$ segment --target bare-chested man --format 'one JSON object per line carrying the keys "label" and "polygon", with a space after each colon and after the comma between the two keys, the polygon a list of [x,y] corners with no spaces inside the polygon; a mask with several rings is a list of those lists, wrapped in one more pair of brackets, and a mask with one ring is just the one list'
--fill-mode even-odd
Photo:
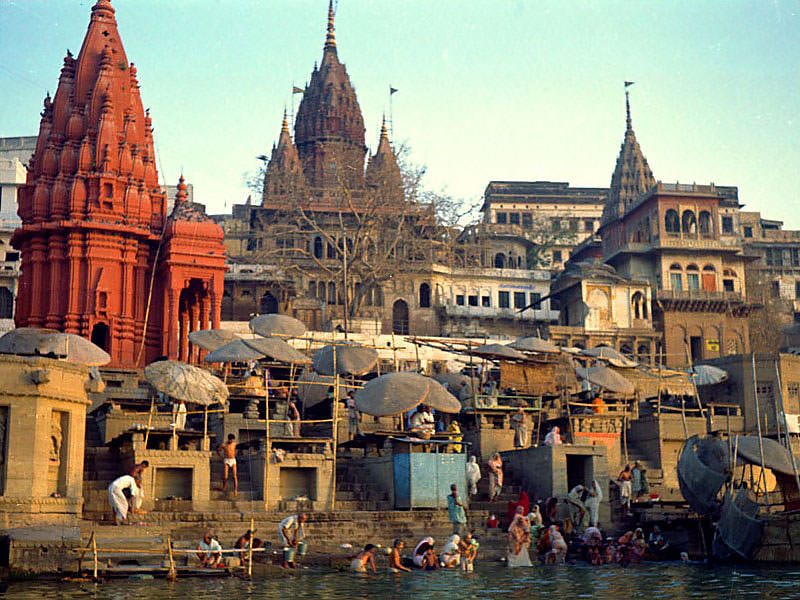
{"label": "bare-chested man", "polygon": [[236,457],[236,443],[234,434],[229,434],[226,442],[217,447],[217,452],[218,456],[223,459],[224,465],[224,470],[222,490],[226,491],[229,469],[232,471],[232,477],[234,485],[234,497],[238,496],[238,483]]}

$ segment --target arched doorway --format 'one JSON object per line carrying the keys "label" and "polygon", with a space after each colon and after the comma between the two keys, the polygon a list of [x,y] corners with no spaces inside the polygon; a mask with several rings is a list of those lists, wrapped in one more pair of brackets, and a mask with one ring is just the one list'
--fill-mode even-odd
{"label": "arched doorway", "polygon": [[267,314],[278,313],[278,302],[276,298],[271,294],[268,290],[261,298],[260,303],[260,314]]}
{"label": "arched doorway", "polygon": [[96,323],[92,329],[91,336],[91,342],[106,351],[108,351],[109,331],[108,326],[104,323]]}
{"label": "arched doorway", "polygon": [[392,319],[392,331],[396,334],[407,335],[409,332],[409,313],[408,304],[403,300],[396,300],[393,306]]}

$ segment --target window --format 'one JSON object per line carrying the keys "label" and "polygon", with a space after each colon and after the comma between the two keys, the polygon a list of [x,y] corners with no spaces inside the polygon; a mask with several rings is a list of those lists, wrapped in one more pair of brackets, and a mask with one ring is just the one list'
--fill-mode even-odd
{"label": "window", "polygon": [[553,219],[552,222],[552,227],[553,231],[557,231],[561,230],[561,223],[560,219]]}
{"label": "window", "polygon": [[17,262],[19,259],[19,253],[17,252],[6,252],[5,256],[5,260],[9,262]]}
{"label": "window", "polygon": [[695,215],[691,210],[684,210],[681,220],[682,231],[684,234],[688,234],[693,235],[697,233],[697,223]]}
{"label": "window", "polygon": [[734,292],[735,290],[734,284],[734,280],[730,279],[723,279],[723,290],[726,292]]}
{"label": "window", "polygon": [[534,309],[541,309],[541,293],[536,292],[532,292],[530,295],[530,303]]}
{"label": "window", "polygon": [[742,229],[744,229],[744,237],[747,238],[752,238],[753,236],[752,227],[750,226],[746,226]]}
{"label": "window", "polygon": [[456,305],[460,306],[464,306],[465,304],[465,296],[462,294],[457,294],[455,298]]}
{"label": "window", "polygon": [[501,253],[497,253],[494,260],[494,267],[497,268],[501,269],[505,268],[506,259],[505,254]]}
{"label": "window", "polygon": [[425,283],[422,283],[419,288],[419,306],[422,308],[429,308],[431,304],[431,292],[429,284]]}
{"label": "window", "polygon": [[578,221],[576,220],[570,220],[569,223],[569,230],[572,232],[576,232],[578,229]]}
{"label": "window", "polygon": [[476,295],[469,295],[467,300],[468,300],[469,307],[470,306],[477,307],[478,305],[478,296]]}
{"label": "window", "polygon": [[[791,261],[791,265],[795,267],[800,266],[800,249],[796,248],[790,248]],[[17,255],[17,253],[13,253],[13,254]],[[8,257],[7,260],[11,260]]]}
{"label": "window", "polygon": [[381,286],[375,286],[373,289],[373,301],[374,305],[378,307],[382,307],[384,303],[383,298],[383,292]]}
{"label": "window", "polygon": [[733,218],[729,216],[722,216],[722,234],[733,234]]}
{"label": "window", "polygon": [[683,289],[682,278],[682,273],[671,272],[670,275],[671,290],[680,291]]}
{"label": "window", "polygon": [[503,212],[497,212],[496,215],[496,223],[501,224],[506,224],[507,222],[507,213]]}
{"label": "window", "polygon": [[556,263],[560,263],[562,260],[562,252],[559,250],[553,250],[552,253],[552,260],[554,264]]}
{"label": "window", "polygon": [[698,290],[700,286],[699,285],[699,278],[698,267],[695,265],[689,265],[686,270],[687,271],[686,275],[687,289],[690,290]]}
{"label": "window", "polygon": [[776,298],[780,296],[780,282],[778,281],[773,281],[771,285],[771,291],[772,297]]}
{"label": "window", "polygon": [[644,294],[638,291],[632,295],[632,305],[634,317],[636,319],[647,319],[647,308]]}
{"label": "window", "polygon": [[533,224],[532,214],[528,213],[523,213],[522,216],[522,226],[526,228],[532,228]]}
{"label": "window", "polygon": [[670,209],[665,212],[665,231],[668,233],[679,233],[680,229],[679,217],[677,211]]}
{"label": "window", "polygon": [[334,245],[329,242],[327,244],[327,258],[329,259],[333,259],[337,257],[336,249],[335,249]]}
{"label": "window", "polygon": [[796,280],[795,283],[795,296],[796,298],[800,298],[800,280]]}
{"label": "window", "polygon": [[328,289],[327,300],[328,304],[336,304],[336,286],[334,282],[328,282]]}
{"label": "window", "polygon": [[323,258],[323,250],[324,246],[323,241],[321,237],[318,236],[314,238],[313,251],[314,257],[319,259]]}
{"label": "window", "polygon": [[584,230],[587,232],[593,232],[594,230],[594,221],[590,220],[588,220],[584,222]]}
{"label": "window", "polygon": [[481,299],[481,306],[486,307],[491,307],[491,300],[490,296],[486,295],[488,296],[482,296]]}
{"label": "window", "polygon": [[0,318],[5,319],[9,319],[13,317],[13,296],[9,289],[0,286]]}
{"label": "window", "polygon": [[520,214],[518,213],[509,213],[509,220],[510,224],[515,225],[519,225],[520,223]]}
{"label": "window", "polygon": [[518,309],[522,309],[526,307],[526,296],[525,292],[514,292],[514,308]]}
{"label": "window", "polygon": [[699,214],[698,226],[700,234],[707,237],[711,235],[711,219],[709,211],[701,211]]}
{"label": "window", "polygon": [[555,298],[551,298],[550,301],[550,310],[553,311],[560,311],[561,307],[560,299]]}
{"label": "window", "polygon": [[499,293],[498,304],[500,308],[510,308],[510,299],[509,292],[505,291],[500,291]]}

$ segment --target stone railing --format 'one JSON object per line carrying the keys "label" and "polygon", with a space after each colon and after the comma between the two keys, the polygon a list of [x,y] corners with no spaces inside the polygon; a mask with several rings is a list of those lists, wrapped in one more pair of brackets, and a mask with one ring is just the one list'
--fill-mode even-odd
{"label": "stone railing", "polygon": [[656,298],[659,300],[670,300],[674,301],[678,300],[691,301],[716,301],[743,302],[744,298],[740,292],[712,291],[698,289],[696,290],[656,290]]}

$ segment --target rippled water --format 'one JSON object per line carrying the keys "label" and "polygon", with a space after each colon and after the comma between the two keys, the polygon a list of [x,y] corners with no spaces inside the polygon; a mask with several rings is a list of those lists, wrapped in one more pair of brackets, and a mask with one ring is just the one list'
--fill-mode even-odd
{"label": "rippled water", "polygon": [[402,575],[380,572],[374,576],[308,570],[293,576],[251,582],[238,579],[185,579],[172,583],[161,580],[118,580],[100,584],[79,583],[25,582],[10,584],[0,598],[22,600],[176,600],[187,598],[194,600],[222,600],[248,598],[255,600],[298,600],[316,598],[378,599],[385,598],[417,598],[421,600],[494,599],[518,600],[545,597],[551,600],[570,600],[574,598],[618,599],[623,598],[685,598],[706,599],[762,597],[772,600],[800,598],[800,570],[788,568],[712,567],[665,563],[651,563],[628,568],[576,566],[544,567],[510,570],[500,566],[482,565],[471,575],[457,571],[417,572]]}

